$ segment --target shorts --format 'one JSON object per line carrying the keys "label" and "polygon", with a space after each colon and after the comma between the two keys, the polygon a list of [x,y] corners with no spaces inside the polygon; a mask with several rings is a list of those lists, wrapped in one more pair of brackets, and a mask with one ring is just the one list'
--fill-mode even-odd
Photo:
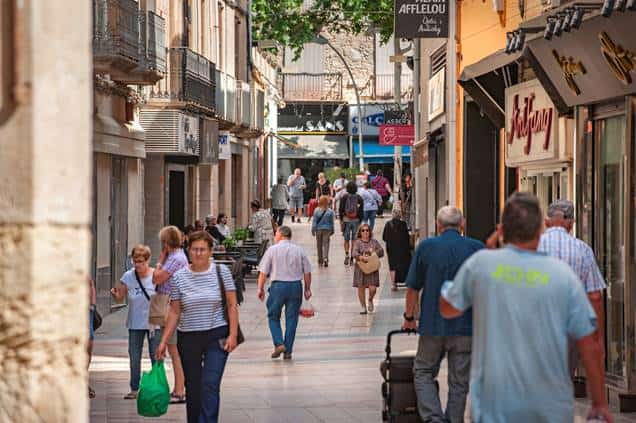
{"label": "shorts", "polygon": [[94,329],[93,322],[94,314],[94,310],[89,310],[89,340],[94,340]]}
{"label": "shorts", "polygon": [[292,197],[290,198],[290,202],[289,204],[290,210],[302,209],[303,207],[303,197]]}
{"label": "shorts", "polygon": [[360,221],[358,220],[354,220],[356,221],[347,221],[343,222],[344,224],[343,236],[345,241],[350,241],[356,239],[358,229],[360,225]]}

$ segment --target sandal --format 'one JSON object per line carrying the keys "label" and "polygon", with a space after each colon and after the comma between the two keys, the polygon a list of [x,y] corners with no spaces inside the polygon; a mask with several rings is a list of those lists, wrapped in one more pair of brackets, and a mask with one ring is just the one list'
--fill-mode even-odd
{"label": "sandal", "polygon": [[132,391],[123,397],[123,398],[127,400],[135,400],[137,397],[138,392],[136,391]]}
{"label": "sandal", "polygon": [[170,394],[171,398],[170,403],[173,404],[181,404],[186,403],[186,395],[178,395],[173,392]]}
{"label": "sandal", "polygon": [[397,284],[393,284],[391,289],[393,290],[391,291],[398,291],[398,287]]}

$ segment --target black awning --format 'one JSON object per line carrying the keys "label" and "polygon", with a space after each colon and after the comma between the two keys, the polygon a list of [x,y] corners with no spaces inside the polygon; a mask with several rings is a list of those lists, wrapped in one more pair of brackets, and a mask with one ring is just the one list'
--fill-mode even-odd
{"label": "black awning", "polygon": [[517,61],[524,53],[518,52],[507,54],[501,49],[479,61],[464,68],[458,82],[479,106],[483,113],[499,128],[505,127],[505,88],[517,83]]}

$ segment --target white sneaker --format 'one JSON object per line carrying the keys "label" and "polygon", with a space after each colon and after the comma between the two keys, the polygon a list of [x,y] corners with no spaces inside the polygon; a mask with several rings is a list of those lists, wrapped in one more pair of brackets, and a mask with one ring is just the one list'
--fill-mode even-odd
{"label": "white sneaker", "polygon": [[369,302],[368,307],[368,311],[369,313],[373,313],[374,311],[374,306],[373,302]]}

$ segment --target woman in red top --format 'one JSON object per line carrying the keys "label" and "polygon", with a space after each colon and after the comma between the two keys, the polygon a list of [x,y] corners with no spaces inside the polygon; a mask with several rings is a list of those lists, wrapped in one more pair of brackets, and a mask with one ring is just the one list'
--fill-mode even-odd
{"label": "woman in red top", "polygon": [[387,178],[383,176],[383,172],[381,169],[377,171],[376,176],[371,182],[371,186],[375,189],[382,198],[383,202],[379,206],[377,214],[378,217],[383,217],[383,213],[385,205],[388,200],[390,196],[391,191],[391,187]]}

